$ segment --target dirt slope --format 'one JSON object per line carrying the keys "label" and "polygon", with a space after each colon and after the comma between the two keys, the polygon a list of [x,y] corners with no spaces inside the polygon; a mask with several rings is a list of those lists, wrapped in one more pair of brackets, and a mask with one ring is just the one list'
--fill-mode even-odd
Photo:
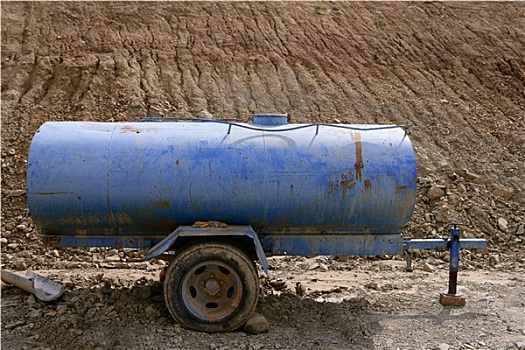
{"label": "dirt slope", "polygon": [[289,112],[295,122],[406,124],[418,159],[418,199],[414,216],[404,231],[407,237],[443,237],[448,220],[464,223],[465,235],[488,238],[494,258],[491,265],[524,268],[525,186],[525,4],[519,2],[375,3],[303,2],[1,2],[1,51],[2,265],[17,269],[52,267],[64,260],[93,260],[85,251],[57,253],[42,247],[38,231],[22,219],[28,209],[25,194],[25,168],[30,140],[42,122],[51,120],[130,121],[145,116],[180,116],[248,119],[255,112]]}

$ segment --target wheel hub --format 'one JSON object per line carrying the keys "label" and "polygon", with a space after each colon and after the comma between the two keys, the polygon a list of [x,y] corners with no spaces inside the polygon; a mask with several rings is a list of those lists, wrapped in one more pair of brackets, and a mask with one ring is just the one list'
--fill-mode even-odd
{"label": "wheel hub", "polygon": [[205,290],[210,296],[214,296],[218,294],[220,290],[220,283],[216,279],[212,278],[208,280],[207,280],[205,284]]}
{"label": "wheel hub", "polygon": [[230,266],[224,262],[216,261],[206,261],[197,264],[184,276],[182,287],[182,299],[186,308],[195,316],[202,320],[211,321],[219,321],[231,315],[239,306],[243,293],[243,287],[238,273]]}

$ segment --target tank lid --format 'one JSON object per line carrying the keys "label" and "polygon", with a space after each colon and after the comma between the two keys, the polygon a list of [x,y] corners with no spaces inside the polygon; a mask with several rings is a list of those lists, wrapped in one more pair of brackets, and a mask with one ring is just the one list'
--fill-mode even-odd
{"label": "tank lid", "polygon": [[253,114],[252,116],[252,120],[253,124],[263,125],[268,126],[273,126],[286,125],[290,120],[290,116],[287,114]]}

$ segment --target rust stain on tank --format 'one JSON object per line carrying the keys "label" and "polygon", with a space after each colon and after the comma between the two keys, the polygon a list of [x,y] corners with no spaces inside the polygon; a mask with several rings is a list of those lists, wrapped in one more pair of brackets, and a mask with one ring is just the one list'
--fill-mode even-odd
{"label": "rust stain on tank", "polygon": [[175,163],[177,164],[175,165],[179,165],[180,162],[178,158]]}
{"label": "rust stain on tank", "polygon": [[171,205],[170,201],[166,200],[159,200],[155,202],[154,205],[160,208],[170,208],[171,206]]}
{"label": "rust stain on tank", "polygon": [[406,185],[402,186],[397,186],[396,189],[396,194],[401,193],[407,191],[408,187],[409,186]]}
{"label": "rust stain on tank", "polygon": [[[342,182],[341,185],[339,180],[334,181],[330,180],[329,182],[329,186],[328,195],[331,195],[334,191],[335,190],[337,192],[341,186],[342,188],[343,186]],[[342,176],[341,176],[342,178],[344,177]],[[346,176],[345,174],[344,176]]]}
{"label": "rust stain on tank", "polygon": [[141,127],[140,129],[132,126],[130,125],[125,125],[121,127],[120,128],[120,132],[123,133],[133,133],[139,134],[142,132],[158,132],[159,130],[158,128],[152,127]]}
{"label": "rust stain on tank", "polygon": [[370,179],[365,179],[364,182],[365,190],[370,190],[372,186]]}
{"label": "rust stain on tank", "polygon": [[352,172],[348,171],[348,172],[342,174],[341,177],[341,182],[340,182],[342,190],[343,197],[346,196],[346,192],[354,188],[356,184],[354,180],[354,176],[353,176]]}
{"label": "rust stain on tank", "polygon": [[352,132],[350,133],[351,139],[355,142],[356,154],[356,161],[354,165],[356,172],[356,180],[361,182],[362,170],[364,166],[362,155],[362,151],[361,136],[359,132]]}

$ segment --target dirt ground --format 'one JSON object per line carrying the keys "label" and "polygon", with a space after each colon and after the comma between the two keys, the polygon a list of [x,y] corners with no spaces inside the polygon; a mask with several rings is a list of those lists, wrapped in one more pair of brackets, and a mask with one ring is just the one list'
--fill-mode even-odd
{"label": "dirt ground", "polygon": [[[66,294],[56,302],[44,303],[11,286],[1,285],[1,342],[8,349],[411,349],[525,349],[525,80],[525,4],[517,2],[131,2],[2,2],[1,7],[1,267],[20,272],[30,268],[67,285]],[[104,249],[55,249],[43,247],[39,230],[26,217],[25,171],[30,140],[42,122],[51,120],[130,121],[146,116],[207,117],[247,120],[252,113],[289,112],[294,122],[405,124],[417,154],[418,196],[413,217],[402,233],[409,238],[434,238],[446,236],[448,221],[460,222],[465,236],[488,239],[488,252],[462,252],[460,289],[467,297],[466,307],[441,307],[437,296],[447,283],[447,255],[440,252],[418,252],[414,272],[405,272],[401,257],[360,258],[314,257],[272,258],[270,276],[262,276],[263,293],[258,309],[270,322],[270,332],[251,337],[243,332],[203,334],[182,329],[170,318],[164,303],[158,274],[163,262],[131,262],[139,253]],[[286,281],[286,288],[278,291],[270,282],[279,278]],[[304,298],[294,293],[297,281],[307,289]]]}

